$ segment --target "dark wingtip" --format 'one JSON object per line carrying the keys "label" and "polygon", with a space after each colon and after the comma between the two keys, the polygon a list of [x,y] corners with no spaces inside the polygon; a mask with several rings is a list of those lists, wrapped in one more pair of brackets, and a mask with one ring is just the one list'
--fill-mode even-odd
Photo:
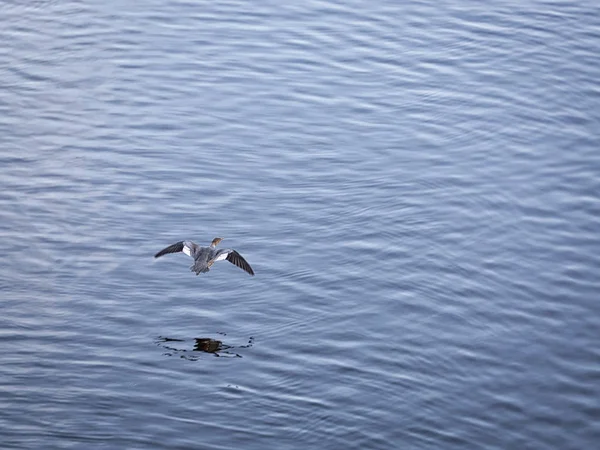
{"label": "dark wingtip", "polygon": [[183,241],[180,241],[165,248],[155,254],[154,257],[157,258],[166,254],[171,253],[181,252],[183,249]]}
{"label": "dark wingtip", "polygon": [[243,270],[252,276],[254,276],[254,272],[252,268],[246,260],[236,251],[232,250],[226,258],[227,260]]}

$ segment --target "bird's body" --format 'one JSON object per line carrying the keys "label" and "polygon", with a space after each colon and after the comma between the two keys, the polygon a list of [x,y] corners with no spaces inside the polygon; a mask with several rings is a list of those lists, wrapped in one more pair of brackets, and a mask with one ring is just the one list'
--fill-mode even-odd
{"label": "bird's body", "polygon": [[169,253],[173,253],[182,252],[194,259],[194,263],[189,269],[197,274],[208,272],[215,261],[227,260],[237,266],[251,275],[254,275],[253,269],[241,255],[236,251],[232,249],[221,249],[217,250],[216,247],[223,238],[215,238],[209,247],[202,247],[191,241],[181,241],[171,245],[158,252],[154,257],[157,258]]}

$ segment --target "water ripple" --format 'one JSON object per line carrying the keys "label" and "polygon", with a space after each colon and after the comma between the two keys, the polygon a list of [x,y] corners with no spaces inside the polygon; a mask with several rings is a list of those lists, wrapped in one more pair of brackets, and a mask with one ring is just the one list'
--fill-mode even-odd
{"label": "water ripple", "polygon": [[[189,1],[115,5],[98,2],[4,2],[0,8],[0,80],[0,241],[3,251],[0,285],[2,294],[0,432],[4,448],[81,446],[127,448],[394,448],[399,441],[418,448],[514,448],[526,442],[537,448],[591,448],[598,440],[598,270],[600,266],[598,154],[598,7],[592,2],[548,2],[468,4],[464,1],[362,4],[315,1],[293,4]],[[189,272],[185,255],[155,262],[153,253],[179,238],[207,242],[217,235],[246,256],[257,273],[249,278],[227,263],[198,278]]]}

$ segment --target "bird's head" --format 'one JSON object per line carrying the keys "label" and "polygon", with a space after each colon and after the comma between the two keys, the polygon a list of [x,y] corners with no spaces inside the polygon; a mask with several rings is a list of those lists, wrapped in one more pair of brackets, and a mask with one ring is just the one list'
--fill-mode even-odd
{"label": "bird's head", "polygon": [[212,240],[211,247],[216,247],[223,239],[224,238],[217,237]]}

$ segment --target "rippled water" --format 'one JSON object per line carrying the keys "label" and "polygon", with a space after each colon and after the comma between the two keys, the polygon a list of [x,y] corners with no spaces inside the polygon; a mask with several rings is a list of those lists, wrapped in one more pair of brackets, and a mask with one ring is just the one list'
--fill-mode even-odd
{"label": "rippled water", "polygon": [[[0,5],[0,236],[2,259],[0,270],[0,438],[3,448],[128,448],[179,449],[394,448],[593,449],[600,440],[600,276],[600,86],[600,8],[596,2],[531,1],[353,2],[108,2],[90,1],[5,2]],[[247,258],[257,274],[252,278],[226,261],[197,277],[188,270],[191,261],[181,254],[152,258],[162,247],[187,237],[205,245],[218,235]]]}

